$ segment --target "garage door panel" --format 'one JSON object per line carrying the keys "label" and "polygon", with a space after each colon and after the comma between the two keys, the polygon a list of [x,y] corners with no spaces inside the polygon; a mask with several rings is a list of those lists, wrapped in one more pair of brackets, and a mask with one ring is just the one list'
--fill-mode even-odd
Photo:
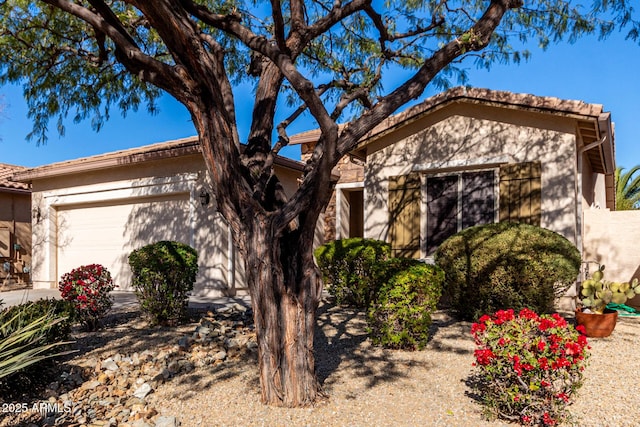
{"label": "garage door panel", "polygon": [[189,207],[189,195],[185,193],[161,198],[132,199],[115,203],[70,206],[58,209],[57,234],[58,257],[57,255],[57,277],[79,266],[94,263],[99,263],[107,267],[114,277],[114,282],[122,289],[130,289],[131,273],[128,263],[128,256],[131,251],[147,244],[162,240],[176,240],[189,244],[191,239]]}

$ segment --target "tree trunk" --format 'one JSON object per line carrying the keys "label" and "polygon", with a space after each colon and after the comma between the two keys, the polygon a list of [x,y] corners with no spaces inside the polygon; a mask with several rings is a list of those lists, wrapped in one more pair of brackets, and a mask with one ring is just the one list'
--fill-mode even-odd
{"label": "tree trunk", "polygon": [[298,207],[303,214],[286,226],[281,225],[278,207],[278,185],[269,185],[264,198],[255,198],[251,191],[253,187],[252,174],[237,168],[234,158],[238,153],[228,135],[233,135],[222,115],[215,112],[217,104],[213,103],[201,109],[201,114],[192,115],[199,132],[204,157],[210,173],[219,209],[233,230],[236,245],[244,259],[248,286],[250,292],[257,338],[262,402],[269,405],[292,407],[312,405],[322,393],[316,376],[313,348],[316,313],[322,289],[322,283],[313,259],[313,241],[316,222],[325,196],[316,197],[314,206]]}
{"label": "tree trunk", "polygon": [[255,219],[245,232],[249,249],[246,254],[247,277],[251,295],[257,339],[262,402],[269,405],[292,407],[307,406],[312,404],[323,395],[315,373],[315,363],[313,347],[316,316],[322,285],[312,257],[313,236],[302,237],[297,231],[288,232],[282,237],[274,236],[268,219]]}

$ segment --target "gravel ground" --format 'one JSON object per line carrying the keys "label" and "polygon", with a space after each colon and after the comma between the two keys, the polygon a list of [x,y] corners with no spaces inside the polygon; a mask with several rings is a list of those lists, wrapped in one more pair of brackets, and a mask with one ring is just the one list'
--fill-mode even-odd
{"label": "gravel ground", "polygon": [[[364,318],[360,313],[343,308],[322,304],[316,335],[316,358],[318,374],[328,398],[311,408],[293,409],[268,407],[260,403],[258,376],[255,354],[178,375],[157,387],[146,399],[162,415],[177,417],[183,427],[198,426],[364,426],[500,426],[509,424],[498,421],[487,421],[482,416],[482,409],[467,382],[472,372],[474,344],[470,334],[471,323],[455,321],[445,312],[436,312],[432,329],[432,338],[425,350],[415,352],[393,351],[372,347],[366,335]],[[640,318],[620,317],[614,333],[608,338],[589,340],[592,355],[585,374],[585,382],[570,410],[576,426],[640,426],[640,407],[636,393],[640,382]],[[80,366],[95,362],[96,358],[173,344],[193,330],[193,325],[185,325],[178,328],[147,328],[135,312],[119,313],[119,319],[97,333],[89,334],[79,341],[85,348],[69,363]]]}
{"label": "gravel ground", "polygon": [[[344,309],[325,306],[320,316],[316,344],[318,373],[329,398],[315,407],[304,409],[288,409],[267,407],[259,403],[258,375],[255,363],[240,363],[221,369],[200,371],[174,380],[156,391],[150,400],[160,412],[178,416],[183,426],[467,426],[498,426],[507,424],[497,421],[490,422],[483,419],[480,406],[466,383],[472,371],[474,344],[470,334],[470,323],[453,321],[446,313],[437,313],[434,320],[433,337],[425,350],[417,352],[387,351],[371,346],[364,331],[365,323],[361,315]],[[640,378],[640,318],[620,318],[615,331],[610,338],[590,340],[592,358],[576,403],[570,407],[577,426],[640,426],[640,409],[636,393]]]}

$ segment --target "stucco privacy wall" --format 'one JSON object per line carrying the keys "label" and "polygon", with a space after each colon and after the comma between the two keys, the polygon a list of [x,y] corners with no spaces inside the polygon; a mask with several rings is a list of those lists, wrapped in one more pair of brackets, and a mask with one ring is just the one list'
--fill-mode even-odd
{"label": "stucco privacy wall", "polygon": [[367,164],[365,175],[365,236],[388,241],[388,177],[406,174],[413,171],[428,174],[467,169],[480,169],[497,168],[500,164],[539,161],[542,167],[541,226],[559,232],[575,244],[577,239],[577,201],[582,197],[577,197],[575,126],[565,120],[549,115],[506,110],[488,106],[456,103],[433,113],[381,138],[367,147]]}
{"label": "stucco privacy wall", "polygon": [[[605,266],[605,279],[613,281],[630,281],[634,278],[640,278],[640,251],[638,247],[640,240],[640,211],[611,211],[607,209],[589,209],[584,211],[584,260],[595,261]],[[640,308],[640,296],[632,300],[627,304]],[[596,267],[592,264],[591,271]]]}
{"label": "stucco privacy wall", "polygon": [[208,186],[201,156],[194,156],[151,162],[134,167],[122,167],[33,181],[33,204],[35,213],[33,223],[34,258],[32,279],[35,288],[55,287],[61,275],[75,267],[90,263],[100,263],[109,268],[119,289],[130,289],[131,273],[127,260],[130,251],[157,240],[176,240],[193,246],[199,252],[199,269],[196,285],[196,294],[203,295],[217,294],[245,286],[234,259],[235,254],[230,242],[229,228],[216,212],[213,203],[201,207],[199,193]]}

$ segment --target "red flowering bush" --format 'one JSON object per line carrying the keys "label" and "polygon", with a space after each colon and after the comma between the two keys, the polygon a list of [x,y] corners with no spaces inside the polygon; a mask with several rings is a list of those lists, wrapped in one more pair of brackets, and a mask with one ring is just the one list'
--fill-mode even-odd
{"label": "red flowering bush", "polygon": [[100,319],[109,311],[113,304],[113,300],[108,293],[115,288],[110,273],[106,268],[99,264],[92,264],[79,267],[63,275],[59,283],[59,288],[62,298],[73,303],[79,319],[88,330],[96,330],[99,326]]}
{"label": "red flowering bush", "polygon": [[559,315],[539,315],[528,309],[523,309],[517,316],[513,310],[500,310],[491,316],[485,315],[472,325],[472,331],[477,347],[474,353],[478,372],[474,386],[482,397],[487,415],[520,422],[524,425],[547,426],[557,425],[569,418],[567,407],[574,393],[582,384],[583,373],[589,353],[586,337],[580,327],[575,328]]}

